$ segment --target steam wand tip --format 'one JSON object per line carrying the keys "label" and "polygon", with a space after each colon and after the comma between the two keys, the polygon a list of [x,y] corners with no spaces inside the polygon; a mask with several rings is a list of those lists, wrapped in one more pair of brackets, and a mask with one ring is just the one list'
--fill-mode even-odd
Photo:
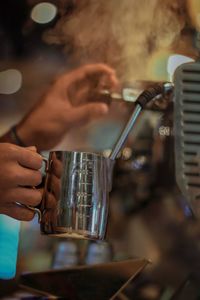
{"label": "steam wand tip", "polygon": [[134,110],[127,124],[121,134],[118,140],[113,149],[109,158],[114,161],[121,150],[123,146],[139,115],[142,110],[146,105],[148,103],[153,99],[159,95],[165,95],[171,93],[173,90],[173,83],[167,82],[163,83],[157,84],[143,91],[139,96],[136,101],[136,105]]}

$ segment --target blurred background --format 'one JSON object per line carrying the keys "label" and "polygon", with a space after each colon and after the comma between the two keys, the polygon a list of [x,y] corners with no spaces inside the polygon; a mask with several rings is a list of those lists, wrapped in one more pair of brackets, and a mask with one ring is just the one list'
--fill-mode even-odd
{"label": "blurred background", "polygon": [[[8,0],[0,2],[0,134],[2,134],[24,116],[39,99],[54,78],[65,71],[86,63],[97,62],[105,62],[113,67],[125,88],[135,88],[135,92],[139,94],[146,82],[159,81],[173,81],[173,74],[177,66],[185,62],[194,61],[198,56],[196,33],[200,24],[200,1],[188,0],[125,0],[116,2],[115,0],[57,0],[53,1],[25,0]],[[130,135],[127,143],[116,163],[113,179],[113,187],[110,197],[110,213],[106,243],[52,238],[40,235],[37,217],[31,223],[22,223],[21,228],[18,264],[18,274],[27,271],[32,272],[62,267],[107,262],[117,259],[125,259],[131,257],[147,258],[152,262],[138,278],[128,287],[126,299],[170,299],[184,281],[198,268],[200,253],[200,223],[194,217],[185,199],[181,194],[175,182],[173,122],[173,104],[162,108],[150,107],[144,111]],[[57,149],[75,149],[106,153],[110,151],[133,108],[133,104],[128,101],[113,101],[110,105],[110,113],[106,118],[93,122],[86,127],[76,128],[69,132]],[[0,285],[0,293],[3,299],[16,299],[17,284],[15,280]]]}

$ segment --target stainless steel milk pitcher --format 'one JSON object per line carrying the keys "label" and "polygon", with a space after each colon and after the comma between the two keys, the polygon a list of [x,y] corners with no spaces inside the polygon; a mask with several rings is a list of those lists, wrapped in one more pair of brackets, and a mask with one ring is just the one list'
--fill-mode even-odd
{"label": "stainless steel milk pitcher", "polygon": [[99,154],[82,152],[52,151],[49,156],[43,198],[41,206],[41,232],[44,234],[57,235],[65,237],[77,238],[104,239],[106,230],[108,211],[108,199],[111,188],[111,178],[114,161]]}
{"label": "stainless steel milk pitcher", "polygon": [[147,103],[158,95],[163,95],[167,92],[173,90],[173,85],[170,83],[160,83],[144,91],[137,99],[134,110],[112,151],[108,159],[101,154],[81,152],[55,151],[50,152],[48,161],[46,163],[46,174],[44,190],[41,206],[39,209],[34,207],[26,206],[40,215],[41,233],[50,235],[73,238],[104,239],[105,237],[108,215],[109,195],[112,185],[112,173],[114,162],[116,158],[123,146],[127,138],[129,133],[136,121],[140,113]]}

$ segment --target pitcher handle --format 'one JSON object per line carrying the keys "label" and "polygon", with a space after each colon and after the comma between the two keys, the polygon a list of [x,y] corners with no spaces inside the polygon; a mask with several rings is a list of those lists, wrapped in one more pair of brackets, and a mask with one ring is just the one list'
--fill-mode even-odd
{"label": "pitcher handle", "polygon": [[[42,218],[42,214],[45,213],[40,210],[42,209],[38,207],[34,207],[29,205],[22,204],[18,202],[14,202],[19,206],[24,207],[32,211],[33,211],[38,214],[38,222],[41,223]],[[49,168],[48,159],[44,157],[42,157],[42,159],[45,164],[45,174],[46,176],[49,170]],[[44,199],[44,192],[42,196],[42,202],[41,200],[40,206]],[[45,187],[46,185],[47,180],[45,178]],[[36,187],[31,187],[34,189],[36,189]]]}

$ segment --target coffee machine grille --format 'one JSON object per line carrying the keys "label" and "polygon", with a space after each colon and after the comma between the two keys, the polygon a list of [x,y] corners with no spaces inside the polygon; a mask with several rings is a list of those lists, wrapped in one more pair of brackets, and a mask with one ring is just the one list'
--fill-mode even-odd
{"label": "coffee machine grille", "polygon": [[176,71],[174,81],[175,85],[174,94],[174,125],[175,147],[176,176],[177,182],[181,191],[188,201],[194,213],[198,217],[200,217],[200,62],[182,64]]}

